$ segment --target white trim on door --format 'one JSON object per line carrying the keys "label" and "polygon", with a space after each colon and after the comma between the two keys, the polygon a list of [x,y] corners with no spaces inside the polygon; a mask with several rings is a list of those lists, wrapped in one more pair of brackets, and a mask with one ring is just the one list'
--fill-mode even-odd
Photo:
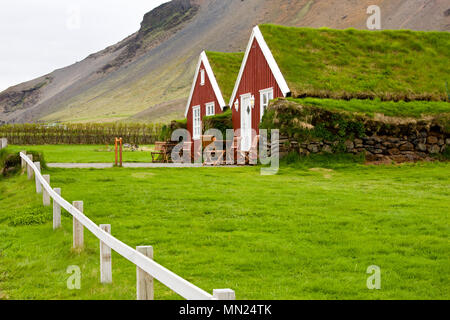
{"label": "white trim on door", "polygon": [[193,140],[199,140],[201,137],[201,110],[200,106],[194,106],[192,109],[193,119],[192,117],[193,125]]}
{"label": "white trim on door", "polygon": [[252,109],[250,100],[252,96],[251,93],[240,95],[241,99],[240,117],[241,119],[241,151],[245,152],[250,151],[251,147],[252,131]]}

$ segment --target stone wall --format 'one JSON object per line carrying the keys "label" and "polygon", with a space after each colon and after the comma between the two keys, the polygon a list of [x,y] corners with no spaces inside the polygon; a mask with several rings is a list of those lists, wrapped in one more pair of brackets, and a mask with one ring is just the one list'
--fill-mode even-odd
{"label": "stone wall", "polygon": [[436,159],[436,155],[444,153],[450,145],[449,118],[448,114],[432,116],[420,119],[404,118],[391,118],[380,115],[373,117],[345,112],[326,110],[314,107],[305,107],[291,101],[279,100],[269,107],[267,116],[263,120],[263,129],[280,129],[280,156],[282,157],[290,152],[297,152],[302,155],[344,152],[355,154],[364,153],[368,162],[405,162]]}
{"label": "stone wall", "polygon": [[[442,133],[430,132],[423,131],[419,133],[401,137],[383,135],[381,136],[377,135],[345,141],[343,147],[345,152],[356,154],[364,153],[368,162],[393,161],[398,163],[433,159],[432,156],[443,153],[450,145],[450,137]],[[340,142],[336,141],[328,141],[318,139],[303,143],[300,143],[285,136],[280,138],[280,155],[283,156],[290,152],[294,151],[304,155],[323,153],[332,153],[337,149]]]}

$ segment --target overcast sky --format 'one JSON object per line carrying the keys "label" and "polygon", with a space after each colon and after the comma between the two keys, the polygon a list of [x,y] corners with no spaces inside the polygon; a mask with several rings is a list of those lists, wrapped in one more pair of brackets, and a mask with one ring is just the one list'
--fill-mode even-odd
{"label": "overcast sky", "polygon": [[138,30],[144,14],[167,0],[23,0],[2,0],[0,10],[0,92],[10,86],[32,79],[81,60],[89,55],[117,42]]}

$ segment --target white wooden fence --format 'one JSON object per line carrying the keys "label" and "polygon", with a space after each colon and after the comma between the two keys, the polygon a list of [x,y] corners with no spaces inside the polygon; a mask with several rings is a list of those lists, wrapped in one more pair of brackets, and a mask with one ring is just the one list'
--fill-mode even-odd
{"label": "white wooden fence", "polygon": [[8,142],[7,138],[0,138],[0,150],[7,147],[8,146]]}
{"label": "white wooden fence", "polygon": [[235,300],[235,294],[233,290],[229,289],[224,289],[214,290],[212,295],[194,285],[152,260],[153,256],[153,247],[139,247],[135,250],[111,235],[111,225],[105,225],[98,226],[85,215],[83,213],[83,203],[79,200],[72,205],[61,196],[61,189],[52,189],[50,185],[50,175],[42,176],[40,170],[40,164],[32,162],[32,156],[21,152],[22,166],[26,166],[29,180],[34,176],[36,183],[36,192],[43,192],[43,201],[44,205],[50,205],[50,198],[53,199],[53,227],[58,228],[61,224],[61,207],[73,216],[73,244],[75,249],[82,250],[83,246],[83,228],[87,229],[100,240],[100,256],[101,282],[106,283],[112,281],[111,264],[111,249],[137,266],[137,300],[149,300],[153,299],[153,277],[182,297],[189,300]]}

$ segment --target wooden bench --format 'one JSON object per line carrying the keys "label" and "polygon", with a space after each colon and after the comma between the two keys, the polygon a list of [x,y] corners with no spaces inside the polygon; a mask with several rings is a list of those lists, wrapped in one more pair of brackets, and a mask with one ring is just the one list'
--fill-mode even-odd
{"label": "wooden bench", "polygon": [[168,162],[166,142],[155,142],[155,149],[151,152],[152,160],[153,163],[166,163]]}

